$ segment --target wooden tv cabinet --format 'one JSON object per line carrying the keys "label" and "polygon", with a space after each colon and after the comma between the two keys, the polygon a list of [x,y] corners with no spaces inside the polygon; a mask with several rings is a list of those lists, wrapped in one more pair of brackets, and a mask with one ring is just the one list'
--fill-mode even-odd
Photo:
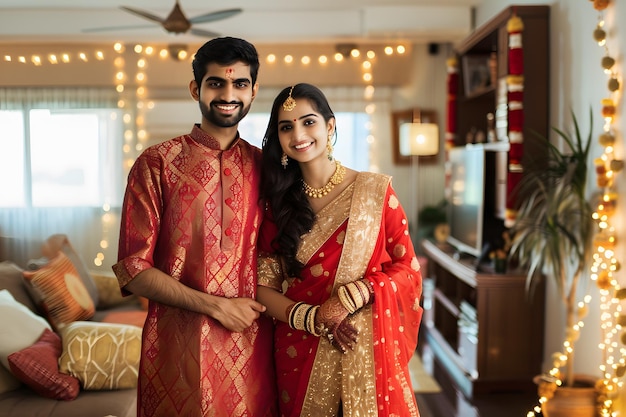
{"label": "wooden tv cabinet", "polygon": [[528,296],[525,287],[525,275],[521,273],[496,274],[489,271],[476,271],[475,258],[459,258],[450,246],[436,244],[430,241],[423,241],[422,246],[428,261],[428,271],[423,271],[424,279],[428,279],[432,285],[425,287],[423,304],[425,309],[421,336],[426,339],[438,368],[444,370],[446,375],[469,400],[474,394],[500,391],[535,390],[532,378],[541,372],[544,338],[544,290],[537,290],[532,298]]}

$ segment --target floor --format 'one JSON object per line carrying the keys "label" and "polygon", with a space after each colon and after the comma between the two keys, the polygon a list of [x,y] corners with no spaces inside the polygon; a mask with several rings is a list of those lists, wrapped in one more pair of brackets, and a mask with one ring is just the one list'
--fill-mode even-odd
{"label": "floor", "polygon": [[[531,411],[537,400],[535,394],[514,393],[508,394],[499,393],[473,399],[472,402],[458,401],[454,405],[444,394],[417,394],[416,397],[421,417],[525,417],[529,411]],[[536,416],[542,416],[538,412]]]}
{"label": "floor", "polygon": [[[457,390],[451,382],[442,377],[442,372],[433,372],[427,345],[420,348],[424,367],[429,373],[434,374],[437,381],[442,389],[440,393],[434,393],[416,394],[416,398],[421,417],[526,417],[529,411],[533,410],[538,400],[536,392],[517,392],[495,393],[476,395],[470,400]],[[536,413],[537,417],[541,416],[541,413]]]}

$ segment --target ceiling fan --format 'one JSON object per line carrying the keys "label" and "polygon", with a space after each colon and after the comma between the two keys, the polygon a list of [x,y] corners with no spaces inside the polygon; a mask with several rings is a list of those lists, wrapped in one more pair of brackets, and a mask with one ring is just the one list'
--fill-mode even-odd
{"label": "ceiling fan", "polygon": [[[207,30],[194,28],[193,24],[203,23],[221,20],[235,15],[241,13],[243,10],[239,8],[227,9],[211,12],[190,18],[186,17],[181,8],[178,0],[176,0],[174,7],[166,18],[163,18],[146,11],[124,6],[119,7],[125,11],[159,24],[169,33],[180,34],[188,32],[197,36],[214,38],[220,34]],[[119,26],[117,27],[109,27],[86,29],[82,31],[86,32],[93,32],[113,30],[146,28],[150,26]]]}

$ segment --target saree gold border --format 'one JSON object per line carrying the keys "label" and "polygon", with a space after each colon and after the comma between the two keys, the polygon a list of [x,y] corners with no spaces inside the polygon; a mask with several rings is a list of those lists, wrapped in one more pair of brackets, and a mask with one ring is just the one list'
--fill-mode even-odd
{"label": "saree gold border", "polygon": [[302,236],[301,244],[298,250],[296,257],[302,264],[306,264],[317,251],[322,244],[327,241],[330,237],[343,223],[350,214],[350,204],[352,197],[355,183],[348,187],[334,200],[317,213],[316,219],[312,227],[311,231]]}
{"label": "saree gold border", "polygon": [[[312,371],[301,415],[336,416],[338,403],[337,397],[342,392],[346,393],[343,399],[344,415],[369,415],[372,410],[377,410],[373,346],[372,313],[371,307],[366,307],[352,317],[353,323],[359,330],[359,340],[354,350],[344,355],[340,354],[326,339],[321,339]],[[366,173],[359,173],[355,182],[346,235],[333,291],[335,294],[337,287],[361,278],[365,273],[376,243],[382,217],[382,209],[390,177],[378,174]],[[337,393],[338,381],[331,381],[334,375],[339,375],[337,365],[341,361],[341,389]],[[329,392],[331,385],[336,387],[333,392]],[[323,392],[326,396],[320,396]]]}

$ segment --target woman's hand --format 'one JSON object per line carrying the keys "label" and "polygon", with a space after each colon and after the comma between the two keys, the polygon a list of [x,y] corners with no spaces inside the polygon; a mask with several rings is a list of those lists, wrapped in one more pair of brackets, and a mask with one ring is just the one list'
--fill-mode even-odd
{"label": "woman's hand", "polygon": [[315,326],[322,335],[326,335],[333,346],[340,350],[343,353],[347,353],[348,349],[352,350],[357,341],[358,331],[348,320],[349,311],[342,305],[337,296],[333,296],[321,305],[315,317]]}

